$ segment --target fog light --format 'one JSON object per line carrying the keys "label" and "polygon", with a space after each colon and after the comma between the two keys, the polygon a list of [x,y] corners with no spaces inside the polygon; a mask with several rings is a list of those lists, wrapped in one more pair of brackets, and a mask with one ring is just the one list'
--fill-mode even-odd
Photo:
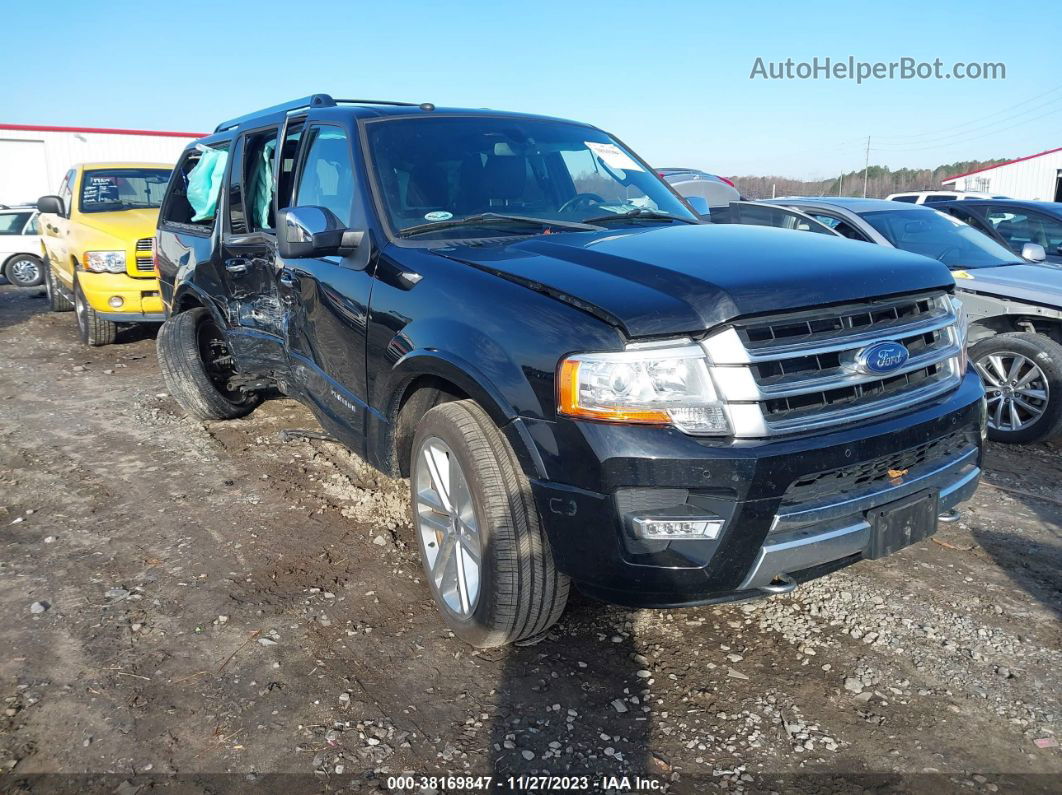
{"label": "fog light", "polygon": [[635,517],[632,522],[635,536],[647,540],[665,540],[688,539],[712,540],[717,538],[724,523],[722,518],[691,518]]}
{"label": "fog light", "polygon": [[124,303],[124,299],[120,296],[113,296],[109,298],[108,303],[112,308],[118,308],[122,307]]}

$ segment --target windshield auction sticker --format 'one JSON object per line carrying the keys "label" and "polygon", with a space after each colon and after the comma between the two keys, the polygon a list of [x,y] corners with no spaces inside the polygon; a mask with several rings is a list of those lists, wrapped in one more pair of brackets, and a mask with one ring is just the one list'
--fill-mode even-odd
{"label": "windshield auction sticker", "polygon": [[607,166],[614,168],[631,171],[640,171],[644,170],[636,161],[614,144],[585,141],[584,144]]}

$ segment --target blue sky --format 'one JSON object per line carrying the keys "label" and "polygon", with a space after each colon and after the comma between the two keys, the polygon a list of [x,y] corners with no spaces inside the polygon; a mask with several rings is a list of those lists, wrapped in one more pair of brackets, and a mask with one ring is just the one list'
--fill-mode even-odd
{"label": "blue sky", "polygon": [[[1007,1],[853,3],[822,0],[807,4],[772,2],[480,2],[366,2],[334,0],[189,2],[87,2],[12,0],[3,12],[6,45],[0,52],[0,122],[209,131],[218,120],[313,92],[536,112],[590,121],[616,134],[657,166],[692,166],[722,173],[820,178],[862,166],[866,136],[871,135],[871,163],[926,167],[958,160],[1018,156],[1062,145],[1062,3]],[[808,61],[813,57],[891,62],[907,55],[921,61],[1004,62],[1006,80],[767,81],[749,78],[755,59]]]}

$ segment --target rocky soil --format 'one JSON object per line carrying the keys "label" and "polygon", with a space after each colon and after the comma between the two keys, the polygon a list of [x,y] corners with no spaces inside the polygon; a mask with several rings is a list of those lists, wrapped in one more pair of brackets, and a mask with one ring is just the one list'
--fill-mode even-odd
{"label": "rocky soil", "polygon": [[48,314],[39,290],[0,289],[0,606],[0,787],[5,791],[218,791],[262,786],[290,791],[387,790],[389,777],[412,774],[416,791],[466,791],[459,782],[421,781],[420,776],[494,776],[494,791],[507,791],[509,776],[543,773],[588,776],[590,791],[620,790],[613,776],[642,776],[661,791],[813,791],[1058,792],[1062,771],[1062,574],[1062,449],[1045,445],[989,448],[983,485],[955,525],[889,559],[859,564],[783,596],[742,604],[668,611],[636,611],[606,606],[575,595],[558,627],[537,644],[479,652],[456,640],[439,622],[423,581],[407,513],[406,484],[380,477],[335,443],[282,432],[320,429],[306,410],[290,400],[272,400],[243,421],[204,424],[186,419],[161,385],[150,331],[126,330],[114,346],[90,350],[77,343],[72,314]]}

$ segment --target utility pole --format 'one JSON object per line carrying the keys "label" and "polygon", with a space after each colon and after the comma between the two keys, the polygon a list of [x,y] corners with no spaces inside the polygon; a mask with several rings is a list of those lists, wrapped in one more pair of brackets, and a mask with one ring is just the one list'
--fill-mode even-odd
{"label": "utility pole", "polygon": [[844,173],[842,172],[840,176],[839,183],[838,196],[843,196],[843,189]]}
{"label": "utility pole", "polygon": [[867,198],[868,171],[869,167],[870,137],[868,134],[866,148],[866,157],[865,162],[864,177],[863,198]]}

